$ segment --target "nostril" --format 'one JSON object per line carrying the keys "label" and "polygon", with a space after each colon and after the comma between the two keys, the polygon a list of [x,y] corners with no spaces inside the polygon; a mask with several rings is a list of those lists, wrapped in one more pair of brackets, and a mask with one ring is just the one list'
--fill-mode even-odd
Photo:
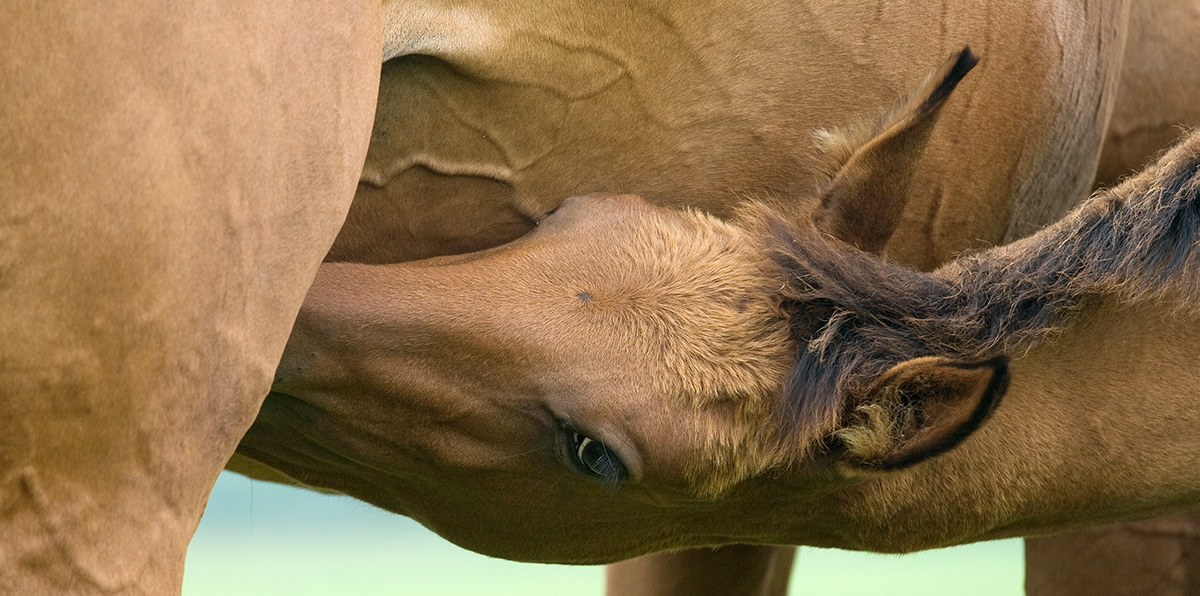
{"label": "nostril", "polygon": [[556,220],[562,219],[565,214],[572,211],[580,205],[582,201],[587,199],[590,195],[577,195],[566,198],[557,205],[545,212],[545,214],[536,220],[536,224],[540,226],[549,218],[557,215]]}

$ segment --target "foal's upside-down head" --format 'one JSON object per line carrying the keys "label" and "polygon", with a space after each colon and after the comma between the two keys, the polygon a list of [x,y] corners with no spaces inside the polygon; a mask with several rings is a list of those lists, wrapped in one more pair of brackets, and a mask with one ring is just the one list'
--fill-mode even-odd
{"label": "foal's upside-down head", "polygon": [[[969,360],[924,351],[839,357],[839,331],[868,313],[846,311],[836,292],[870,290],[874,274],[901,275],[883,266],[850,270],[884,248],[899,222],[915,167],[944,102],[976,60],[964,49],[879,121],[851,132],[822,135],[832,159],[828,182],[810,197],[784,204],[753,203],[729,223],[698,212],[657,208],[633,196],[593,195],[569,199],[525,238],[484,252],[395,265],[325,264],[315,280],[278,371],[276,385],[238,452],[304,483],[337,490],[416,518],[457,543],[495,555],[542,561],[602,562],[665,548],[771,539],[771,519],[736,511],[750,502],[769,509],[785,501],[765,488],[785,476],[794,508],[848,485],[918,464],[960,444],[991,415],[1008,382],[1006,358],[999,353]],[[829,252],[826,270],[809,267],[800,245]],[[814,523],[812,542],[836,542],[837,528]],[[835,276],[848,283],[824,283],[821,276]]]}

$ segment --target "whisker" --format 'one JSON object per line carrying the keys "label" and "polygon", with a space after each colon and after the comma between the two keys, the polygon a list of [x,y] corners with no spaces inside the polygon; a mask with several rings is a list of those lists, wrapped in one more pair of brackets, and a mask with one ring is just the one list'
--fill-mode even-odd
{"label": "whisker", "polygon": [[525,491],[519,496],[518,501],[522,501],[536,488],[544,482],[544,477],[533,484]]}
{"label": "whisker", "polygon": [[[544,478],[540,479],[535,483],[521,495],[520,499],[524,499],[536,488],[544,482]],[[546,490],[548,492],[554,489],[563,477],[559,474]]]}

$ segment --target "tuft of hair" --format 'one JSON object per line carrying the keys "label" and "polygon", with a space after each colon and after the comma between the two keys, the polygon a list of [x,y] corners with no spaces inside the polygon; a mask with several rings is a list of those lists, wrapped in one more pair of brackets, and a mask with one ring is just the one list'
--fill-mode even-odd
{"label": "tuft of hair", "polygon": [[1200,292],[1200,134],[1195,131],[1146,170],[1114,188],[1094,196],[1062,220],[1035,235],[1011,245],[963,256],[931,274],[908,270],[858,250],[817,230],[810,221],[790,222],[767,207],[751,206],[742,213],[743,224],[757,233],[764,250],[779,267],[783,280],[776,299],[787,314],[797,351],[777,413],[782,436],[798,459],[841,429],[849,416],[859,416],[863,433],[852,431],[841,439],[865,454],[875,449],[866,435],[894,416],[892,411],[857,410],[857,399],[878,376],[904,360],[935,355],[974,361],[1001,355],[1017,355],[1047,340],[1070,322],[1088,300],[1105,295],[1131,301],[1157,300],[1169,295],[1188,308],[1196,308]]}
{"label": "tuft of hair", "polygon": [[764,250],[780,268],[782,281],[776,296],[781,309],[789,314],[790,332],[797,348],[775,415],[782,429],[781,437],[789,446],[793,459],[802,459],[839,429],[855,405],[850,396],[860,395],[878,377],[894,365],[909,358],[936,354],[909,328],[913,321],[932,318],[938,307],[938,297],[950,294],[950,285],[943,280],[894,265],[844,243],[817,229],[811,222],[792,223],[767,208],[750,207],[742,215],[748,227],[759,231]]}
{"label": "tuft of hair", "polygon": [[960,279],[961,293],[971,294],[983,292],[983,285],[1003,280],[1007,297],[1017,311],[1041,311],[1050,306],[1076,303],[1083,296],[1110,294],[1137,301],[1161,297],[1167,292],[1180,293],[1184,304],[1195,305],[1200,289],[1200,255],[1196,245],[1200,239],[1200,130],[1191,132],[1146,169],[1110,190],[1099,192],[1059,222],[1033,236],[1006,247],[963,257],[942,270],[941,275]]}
{"label": "tuft of hair", "polygon": [[904,406],[899,399],[889,400],[888,405],[877,403],[869,403],[856,406],[851,413],[849,424],[835,432],[835,436],[840,440],[850,454],[862,461],[882,461],[893,451],[899,430],[912,425],[915,414],[914,408]]}

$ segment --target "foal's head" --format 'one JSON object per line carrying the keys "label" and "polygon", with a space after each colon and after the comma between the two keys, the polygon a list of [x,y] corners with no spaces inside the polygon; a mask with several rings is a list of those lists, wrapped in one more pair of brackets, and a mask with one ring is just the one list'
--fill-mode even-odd
{"label": "foal's head", "polygon": [[745,514],[727,512],[739,493],[773,475],[809,466],[811,482],[794,490],[815,495],[857,474],[907,466],[949,448],[980,423],[1003,388],[1003,362],[969,365],[935,358],[906,362],[856,385],[839,376],[818,391],[795,379],[795,367],[822,360],[816,332],[832,324],[820,301],[798,301],[793,284],[806,283],[789,266],[787,244],[811,242],[848,257],[883,250],[898,222],[914,167],[946,97],[975,61],[968,51],[948,62],[889,116],[850,135],[827,134],[834,165],[827,186],[783,215],[760,203],[729,224],[697,212],[666,210],[631,196],[593,195],[569,199],[524,239],[479,253],[390,266],[325,264],[307,300],[277,375],[277,384],[239,452],[310,484],[329,487],[417,518],[451,539],[478,550],[512,558],[594,563],[666,548],[750,539]]}

